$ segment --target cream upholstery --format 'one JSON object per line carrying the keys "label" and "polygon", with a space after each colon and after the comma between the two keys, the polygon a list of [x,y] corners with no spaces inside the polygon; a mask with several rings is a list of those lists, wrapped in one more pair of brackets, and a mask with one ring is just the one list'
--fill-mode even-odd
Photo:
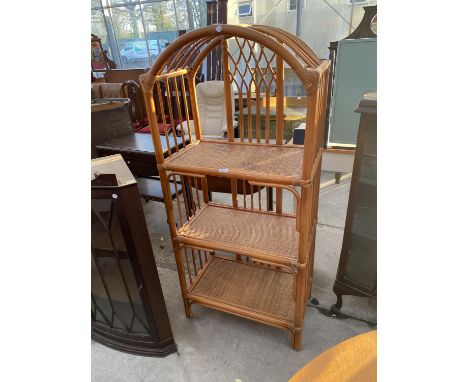
{"label": "cream upholstery", "polygon": [[[227,130],[227,126],[224,95],[224,81],[206,81],[196,85],[196,92],[202,135],[207,138],[223,138]],[[232,93],[233,126],[235,128],[238,122],[234,120],[234,97]],[[185,120],[182,124],[185,134],[188,134],[187,123]],[[195,134],[193,121],[190,121],[190,127],[193,135]],[[178,125],[176,129],[180,131],[180,125]]]}

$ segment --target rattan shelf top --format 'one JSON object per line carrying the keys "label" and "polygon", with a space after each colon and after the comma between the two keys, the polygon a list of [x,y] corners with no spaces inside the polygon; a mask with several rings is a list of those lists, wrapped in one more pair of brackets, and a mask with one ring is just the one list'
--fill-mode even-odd
{"label": "rattan shelf top", "polygon": [[290,216],[245,209],[238,209],[227,206],[215,205],[210,203],[203,206],[191,220],[178,230],[178,240],[186,245],[250,256],[258,259],[284,265],[293,265],[297,263],[299,233],[296,230],[296,220],[294,216]]}
{"label": "rattan shelf top", "polygon": [[235,142],[207,140],[200,140],[192,143],[164,161],[164,169],[194,174],[241,178],[241,179],[270,182],[277,182],[283,184],[297,184],[302,178],[303,146],[295,145],[271,145],[251,143],[250,144]]}
{"label": "rattan shelf top", "polygon": [[261,316],[268,316],[274,325],[282,327],[294,327],[295,303],[293,297],[293,274],[268,268],[250,263],[237,261],[214,256],[195,284],[189,290],[190,298],[199,303],[223,310],[227,308],[239,315],[250,318],[257,319]]}

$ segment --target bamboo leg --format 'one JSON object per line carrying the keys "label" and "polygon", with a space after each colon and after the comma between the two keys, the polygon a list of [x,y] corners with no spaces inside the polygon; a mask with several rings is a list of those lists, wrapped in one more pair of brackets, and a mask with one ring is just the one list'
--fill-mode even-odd
{"label": "bamboo leg", "polygon": [[[232,201],[233,207],[238,208],[238,204],[237,195],[238,195],[237,188],[237,179],[231,179],[231,189]],[[241,261],[241,255],[237,254],[236,255],[236,259],[237,261]]]}
{"label": "bamboo leg", "polygon": [[191,318],[193,317],[192,306],[189,300],[184,299],[184,304],[186,316],[187,318]]}
{"label": "bamboo leg", "polygon": [[[166,171],[162,170],[159,174],[166,208],[166,213],[177,266],[179,281],[184,304],[184,306],[187,317],[191,317],[191,311],[187,293],[187,288],[184,268],[182,260],[182,255],[180,250],[180,246],[176,239],[177,233],[176,221],[174,214],[171,194],[168,177]],[[145,105],[148,111],[149,109],[148,115],[151,127],[153,144],[156,150],[156,158],[158,163],[163,163],[164,159],[160,139],[154,132],[157,128],[157,122],[154,101],[152,95],[152,86],[145,89]]]}
{"label": "bamboo leg", "polygon": [[293,337],[293,346],[294,350],[299,351],[301,348],[302,332],[302,328],[299,328],[301,329],[296,328],[295,333]]}

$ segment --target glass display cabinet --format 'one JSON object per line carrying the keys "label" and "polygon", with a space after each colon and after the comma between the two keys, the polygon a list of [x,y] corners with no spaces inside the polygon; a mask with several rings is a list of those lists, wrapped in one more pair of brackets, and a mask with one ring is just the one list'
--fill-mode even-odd
{"label": "glass display cabinet", "polygon": [[91,160],[91,275],[92,279],[91,292],[92,338],[105,345],[124,352],[149,356],[164,356],[176,351],[168,316],[138,190],[137,183],[123,160],[121,154]]}
{"label": "glass display cabinet", "polygon": [[365,93],[356,111],[361,113],[353,171],[342,248],[335,283],[333,289],[337,297],[337,303],[331,308],[332,312],[336,313],[342,308],[342,295],[351,295],[376,298],[377,294],[377,91]]}

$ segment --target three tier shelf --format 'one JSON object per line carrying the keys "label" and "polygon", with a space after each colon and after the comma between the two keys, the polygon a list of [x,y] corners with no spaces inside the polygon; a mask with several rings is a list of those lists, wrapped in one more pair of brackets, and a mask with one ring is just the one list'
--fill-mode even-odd
{"label": "three tier shelf", "polygon": [[[217,24],[198,29],[181,36],[163,51],[148,72],[140,77],[150,124],[164,196],[168,222],[175,254],[186,316],[192,317],[192,304],[199,304],[288,330],[294,335],[294,349],[300,350],[305,308],[311,292],[325,111],[329,68],[329,62],[321,59],[301,40],[288,32],[268,26],[258,25],[242,26]],[[203,139],[197,103],[195,81],[205,60],[213,54],[221,58],[227,126],[227,139]],[[304,145],[284,144],[285,73],[286,69],[299,78],[306,91],[306,127]],[[182,137],[183,147],[165,156],[160,142],[178,134]],[[212,202],[212,191],[218,191],[221,184],[231,192],[230,203]],[[170,190],[170,182],[180,182],[184,191],[173,202]],[[238,128],[233,130],[233,97],[237,98],[239,109]],[[295,208],[288,212],[284,201],[287,197],[295,201]],[[188,130],[177,128],[180,121],[187,121]],[[277,129],[269,129],[273,115]]]}

